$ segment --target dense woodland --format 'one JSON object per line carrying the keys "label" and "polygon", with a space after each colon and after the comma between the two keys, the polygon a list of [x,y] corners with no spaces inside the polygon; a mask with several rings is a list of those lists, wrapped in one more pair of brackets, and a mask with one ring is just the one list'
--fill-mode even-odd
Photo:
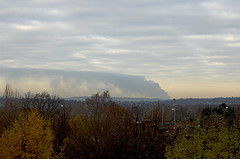
{"label": "dense woodland", "polygon": [[134,159],[149,158],[149,159],[166,158],[240,158],[240,135],[239,131],[240,105],[229,106],[223,103],[218,106],[213,106],[203,107],[189,111],[186,107],[178,107],[159,103],[156,107],[143,108],[137,105],[123,106],[116,103],[112,100],[108,91],[95,94],[83,101],[85,102],[64,100],[45,92],[33,94],[29,92],[22,96],[7,84],[0,109],[0,158],[43,158],[92,159],[118,159],[127,158]]}

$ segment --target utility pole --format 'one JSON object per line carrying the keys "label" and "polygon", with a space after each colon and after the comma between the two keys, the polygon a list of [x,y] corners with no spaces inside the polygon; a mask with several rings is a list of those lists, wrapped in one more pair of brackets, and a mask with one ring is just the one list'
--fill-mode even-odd
{"label": "utility pole", "polygon": [[174,109],[174,136],[176,136],[176,111],[175,113],[176,109],[175,103],[176,99],[175,98],[173,99],[174,103],[173,105],[174,105],[173,111]]}
{"label": "utility pole", "polygon": [[163,127],[164,119],[164,103],[162,106],[162,125]]}

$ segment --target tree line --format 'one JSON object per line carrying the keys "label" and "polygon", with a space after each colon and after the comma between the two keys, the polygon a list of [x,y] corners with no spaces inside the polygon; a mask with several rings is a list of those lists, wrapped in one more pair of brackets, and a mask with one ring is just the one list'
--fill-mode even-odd
{"label": "tree line", "polygon": [[[10,85],[7,85],[3,97],[3,104],[0,108],[0,158],[57,158],[96,159],[107,158],[111,159],[126,158],[135,159],[147,158],[151,159],[164,158],[240,158],[240,136],[238,128],[238,110],[223,104],[215,108],[205,108],[195,115],[197,119],[194,121],[194,125],[185,125],[184,127],[175,125],[167,127],[163,122],[163,118],[164,113],[162,109],[155,108],[144,115],[143,120],[139,120],[142,111],[136,108],[130,109],[123,108],[112,100],[108,91],[95,94],[85,100],[84,105],[72,107],[70,103],[56,96],[45,92],[33,94],[29,92],[21,96],[18,92],[13,90]],[[168,128],[175,129],[176,133],[169,133]]]}

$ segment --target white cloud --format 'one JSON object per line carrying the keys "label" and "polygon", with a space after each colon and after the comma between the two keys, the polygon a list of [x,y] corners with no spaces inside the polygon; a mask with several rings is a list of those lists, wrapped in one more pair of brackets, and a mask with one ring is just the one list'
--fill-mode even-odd
{"label": "white cloud", "polygon": [[205,65],[212,66],[225,66],[227,64],[218,62],[214,62],[212,63],[208,63]]}
{"label": "white cloud", "polygon": [[233,47],[240,47],[240,42],[238,43],[227,43],[226,46]]}

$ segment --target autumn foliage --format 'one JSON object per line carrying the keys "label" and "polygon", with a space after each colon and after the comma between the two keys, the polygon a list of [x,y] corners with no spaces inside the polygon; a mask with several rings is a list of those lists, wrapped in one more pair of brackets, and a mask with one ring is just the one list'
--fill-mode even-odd
{"label": "autumn foliage", "polygon": [[13,126],[4,131],[0,138],[0,158],[10,158],[8,159],[15,158],[27,158],[25,159],[32,158],[40,158],[44,159],[51,158],[51,157],[53,153],[53,130],[52,132],[50,121],[46,120],[44,120],[42,116],[35,110],[31,110],[26,112],[24,111],[21,112],[18,120],[16,120],[13,124]]}
{"label": "autumn foliage", "polygon": [[[221,104],[216,108],[211,107],[202,109],[199,113],[199,119],[189,124],[171,125],[171,120],[170,111],[156,107],[145,112],[135,105],[130,108],[123,107],[117,104],[112,100],[108,91],[92,95],[79,105],[74,105],[74,101],[65,101],[55,96],[52,96],[46,92],[34,94],[28,93],[21,97],[18,93],[7,86],[3,99],[3,103],[0,109],[0,158],[7,159],[23,158],[24,159],[47,159],[51,158],[76,159],[100,159],[111,158],[115,159],[130,158],[147,159],[170,158],[240,158],[239,107],[235,110],[225,104]],[[171,132],[171,128],[178,128]],[[182,109],[182,116],[185,111]]]}
{"label": "autumn foliage", "polygon": [[207,119],[204,119],[203,125],[196,126],[193,134],[183,133],[179,135],[177,139],[172,146],[167,146],[167,152],[165,156],[170,159],[173,158],[185,159],[186,158],[240,158],[240,135],[239,130],[234,127],[228,127],[228,120],[225,120],[223,115],[218,115],[215,113],[211,113]]}
{"label": "autumn foliage", "polygon": [[65,154],[67,158],[117,158],[124,155],[128,146],[129,139],[130,135],[130,127],[131,121],[130,114],[125,110],[118,106],[110,106],[100,114],[98,114],[95,116],[88,116],[83,114],[77,115],[74,119],[70,121],[71,132],[69,136],[64,140],[64,146]]}

